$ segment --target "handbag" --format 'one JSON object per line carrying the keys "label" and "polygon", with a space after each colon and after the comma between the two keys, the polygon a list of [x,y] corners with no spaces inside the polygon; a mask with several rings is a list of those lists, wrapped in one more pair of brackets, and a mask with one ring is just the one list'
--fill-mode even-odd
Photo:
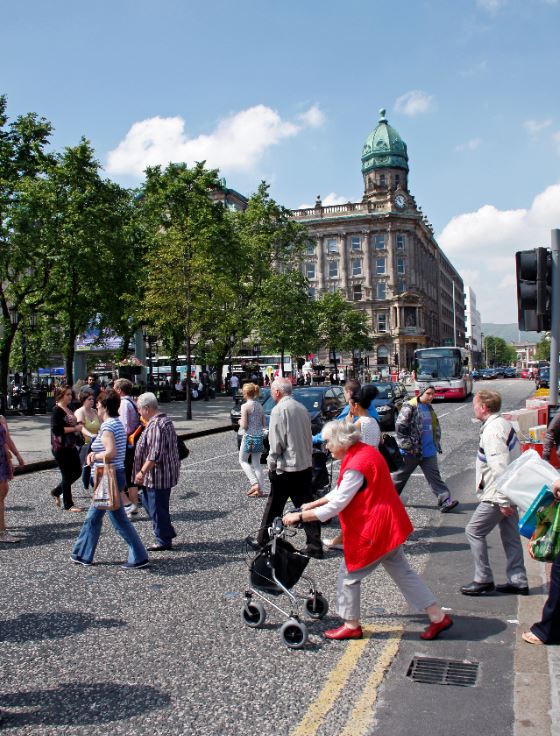
{"label": "handbag", "polygon": [[560,503],[555,502],[550,505],[540,509],[536,512],[537,520],[537,526],[533,535],[528,545],[529,552],[533,559],[544,562],[552,562],[560,553]]}
{"label": "handbag", "polygon": [[95,467],[95,481],[92,502],[93,506],[98,510],[111,511],[117,510],[120,506],[120,492],[118,486],[115,466],[111,463],[106,463],[102,466]]}
{"label": "handbag", "polygon": [[183,439],[177,435],[177,445],[179,457],[181,461],[189,457],[190,451]]}
{"label": "handbag", "polygon": [[554,500],[554,496],[549,487],[545,484],[527,511],[523,516],[518,523],[520,534],[530,540],[536,530],[537,524],[537,512],[541,509],[550,505]]}
{"label": "handbag", "polygon": [[381,438],[381,441],[378,448],[379,451],[385,460],[391,473],[397,471],[403,464],[403,457],[400,452],[398,445],[394,437],[388,434],[384,433]]}
{"label": "handbag", "polygon": [[264,448],[263,439],[263,434],[254,434],[246,433],[243,438],[243,452],[251,454],[252,453],[256,453],[261,454]]}

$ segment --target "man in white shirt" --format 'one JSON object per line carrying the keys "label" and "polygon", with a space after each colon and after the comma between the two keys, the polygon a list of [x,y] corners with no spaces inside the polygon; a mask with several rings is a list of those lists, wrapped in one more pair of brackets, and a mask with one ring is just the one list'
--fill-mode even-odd
{"label": "man in white shirt", "polygon": [[[119,410],[119,419],[125,431],[127,438],[133,433],[140,423],[140,416],[135,403],[132,397],[133,384],[130,380],[123,378],[115,380],[114,388],[121,399]],[[127,441],[127,446],[125,458],[125,469],[127,485],[127,492],[131,503],[125,506],[126,513],[130,516],[138,514],[138,491],[133,482],[132,475],[135,448],[130,446]]]}

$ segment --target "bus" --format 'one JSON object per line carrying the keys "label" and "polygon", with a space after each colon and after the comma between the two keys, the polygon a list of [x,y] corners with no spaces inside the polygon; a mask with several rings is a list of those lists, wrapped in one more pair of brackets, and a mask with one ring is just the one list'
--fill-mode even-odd
{"label": "bus", "polygon": [[414,354],[415,362],[414,368],[416,373],[416,386],[421,391],[429,385],[433,385],[436,390],[434,399],[456,399],[463,400],[473,392],[473,379],[468,367],[468,353],[466,349],[458,347],[432,347],[417,349]]}

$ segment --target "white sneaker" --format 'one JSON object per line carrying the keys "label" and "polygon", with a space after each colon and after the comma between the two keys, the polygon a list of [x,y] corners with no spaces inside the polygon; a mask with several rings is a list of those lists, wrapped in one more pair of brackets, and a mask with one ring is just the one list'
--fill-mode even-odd
{"label": "white sneaker", "polygon": [[22,539],[11,534],[5,530],[0,533],[0,543],[18,543],[22,541]]}
{"label": "white sneaker", "polygon": [[125,507],[125,511],[128,517],[139,514],[138,513],[138,507],[136,504],[132,503],[126,506]]}
{"label": "white sneaker", "polygon": [[335,542],[335,540],[333,539],[322,540],[323,547],[326,551],[331,550],[343,550],[343,544]]}

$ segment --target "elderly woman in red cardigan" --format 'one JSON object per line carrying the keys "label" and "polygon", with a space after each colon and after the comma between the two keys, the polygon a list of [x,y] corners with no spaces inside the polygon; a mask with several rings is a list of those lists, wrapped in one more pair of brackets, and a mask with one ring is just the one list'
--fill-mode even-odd
{"label": "elderly woman in red cardigan", "polygon": [[432,640],[453,624],[451,618],[443,612],[429,588],[410,566],[403,553],[403,544],[414,529],[393,484],[387,464],[377,449],[360,441],[360,432],[355,425],[334,421],[324,427],[323,436],[332,455],[342,461],[337,488],[319,500],[302,505],[301,512],[287,514],[283,520],[285,525],[291,526],[304,521],[325,521],[339,514],[344,541],[344,558],[339,573],[337,585],[337,610],[344,622],[340,627],[325,632],[326,639],[360,639],[363,633],[359,618],[361,580],[372,572],[381,564],[392,578],[412,607],[427,613],[431,624],[420,634],[422,639]]}

